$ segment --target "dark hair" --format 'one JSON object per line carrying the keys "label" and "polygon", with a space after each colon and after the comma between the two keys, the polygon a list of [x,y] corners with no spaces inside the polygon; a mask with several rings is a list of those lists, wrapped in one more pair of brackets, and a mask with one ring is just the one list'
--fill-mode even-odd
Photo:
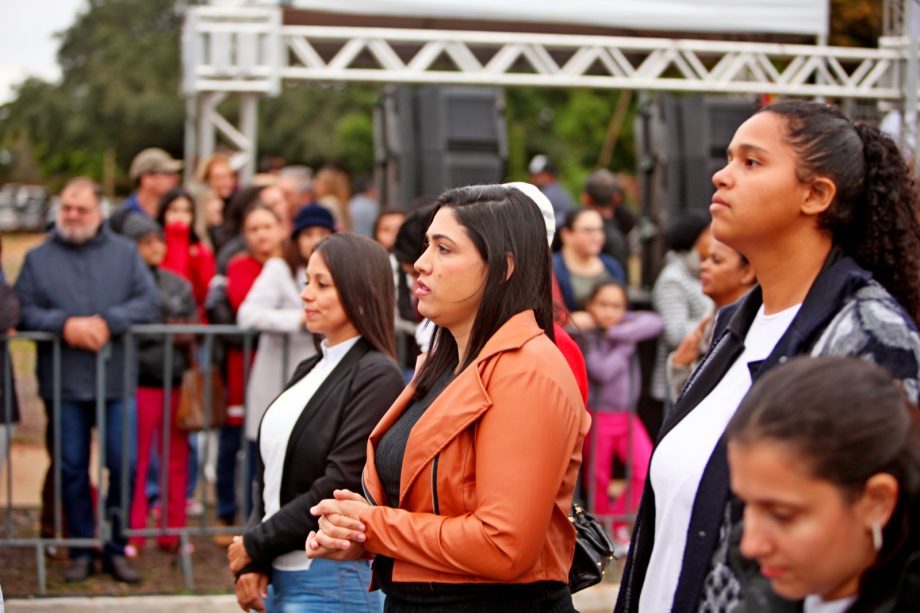
{"label": "dark hair", "polygon": [[241,216],[240,229],[242,231],[246,221],[250,215],[257,211],[261,211],[263,210],[269,212],[280,224],[283,220],[275,209],[257,200],[257,201],[251,203],[243,212]]}
{"label": "dark hair", "polygon": [[368,191],[375,187],[375,183],[372,176],[367,175],[360,175],[353,179],[351,186],[351,190],[352,194],[360,194]]}
{"label": "dark hair", "polygon": [[553,239],[551,249],[554,253],[558,251],[562,248],[561,230],[573,230],[575,224],[580,217],[585,214],[590,213],[600,214],[597,210],[589,207],[583,207],[579,206],[569,211],[566,215],[562,224],[558,227]]}
{"label": "dark hair", "polygon": [[342,304],[349,319],[364,339],[376,349],[392,358],[396,359],[395,310],[394,287],[388,253],[379,243],[363,236],[345,232],[332,234],[319,242],[312,253],[322,257],[331,274]]}
{"label": "dark hair", "polygon": [[223,235],[228,239],[240,234],[242,229],[243,221],[255,203],[259,203],[259,198],[264,187],[262,186],[250,186],[242,189],[235,193],[230,199],[226,206],[223,219],[222,228]]}
{"label": "dark hair", "polygon": [[666,241],[668,249],[677,252],[686,252],[691,250],[700,236],[711,225],[711,219],[708,213],[704,213],[700,211],[689,211],[680,214],[671,219],[666,230]]}
{"label": "dark hair", "polygon": [[[473,362],[487,342],[512,316],[527,310],[533,310],[538,324],[550,338],[554,340],[550,253],[547,247],[545,223],[539,209],[534,202],[521,191],[501,185],[478,185],[451,189],[439,196],[434,213],[443,208],[449,208],[475,246],[487,269],[483,293],[470,334],[466,353],[459,365],[461,370]],[[431,350],[416,379],[417,392],[423,396],[441,376],[458,365],[458,350],[453,335],[436,325]],[[516,262],[512,274],[508,277],[508,254]]]}
{"label": "dark hair", "polygon": [[392,252],[399,263],[412,264],[420,257],[424,250],[425,232],[433,217],[435,210],[435,204],[428,204],[415,209],[407,213],[397,233]]}
{"label": "dark hair", "polygon": [[584,191],[593,205],[602,206],[609,206],[622,199],[622,190],[619,186],[616,177],[610,170],[602,168],[594,171],[588,177],[584,186]]}
{"label": "dark hair", "polygon": [[[243,236],[246,252],[251,253],[250,249],[251,249],[250,245],[246,242],[243,230],[244,230],[246,220],[254,213],[258,211],[265,211],[271,214],[279,224],[283,222],[277,212],[272,208],[257,200],[249,205],[242,214],[240,228],[240,232]],[[282,243],[282,255],[284,251],[284,243]]]}
{"label": "dark hair", "polygon": [[920,321],[920,226],[918,213],[916,185],[909,166],[894,141],[874,127],[853,123],[837,108],[821,103],[802,101],[784,101],[766,107],[758,112],[770,112],[785,119],[785,139],[798,155],[797,176],[800,181],[807,181],[817,176],[828,177],[836,187],[836,194],[829,208],[818,217],[819,226],[831,232],[834,242],[866,269],[893,295],[916,322]]}
{"label": "dark hair", "polygon": [[609,287],[614,287],[621,290],[628,303],[629,298],[626,286],[618,281],[610,279],[606,279],[595,283],[586,299],[586,304],[594,300],[601,291]]}
{"label": "dark hair", "polygon": [[386,217],[394,215],[400,215],[405,219],[406,215],[406,211],[398,208],[383,208],[378,214],[375,220],[373,228],[372,235],[375,239],[379,230],[381,221]]}
{"label": "dark hair", "polygon": [[730,442],[745,445],[765,440],[781,443],[800,456],[815,477],[829,481],[851,497],[859,496],[871,475],[888,472],[898,480],[899,488],[898,499],[890,520],[883,530],[883,546],[874,564],[860,578],[860,594],[851,611],[871,611],[894,594],[908,556],[920,547],[920,526],[912,526],[911,518],[920,513],[920,427],[917,409],[909,405],[895,380],[883,368],[854,357],[812,357],[800,356],[766,373],[751,389],[728,426],[726,434]]}
{"label": "dark hair", "polygon": [[190,243],[196,243],[200,242],[195,229],[195,224],[197,216],[195,200],[188,191],[182,188],[174,188],[165,194],[161,199],[158,206],[156,217],[156,221],[165,231],[166,223],[165,218],[170,204],[174,201],[180,198],[185,198],[189,201],[191,208],[192,219],[189,225],[189,237]]}

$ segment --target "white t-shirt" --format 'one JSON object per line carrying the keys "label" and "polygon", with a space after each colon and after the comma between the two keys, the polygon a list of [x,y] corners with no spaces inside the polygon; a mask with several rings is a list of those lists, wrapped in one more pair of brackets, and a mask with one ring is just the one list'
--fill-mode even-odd
{"label": "white t-shirt", "polygon": [[804,613],[844,613],[856,600],[856,596],[848,597],[830,601],[824,601],[819,595],[810,595],[805,598],[803,608]]}
{"label": "white t-shirt", "polygon": [[[263,522],[279,511],[281,507],[280,492],[283,468],[290,436],[295,425],[306,405],[323,382],[360,337],[355,337],[330,347],[323,341],[321,345],[322,357],[305,376],[277,397],[266,411],[261,424],[260,435],[260,452],[264,466],[262,495],[264,508]],[[311,561],[306,558],[303,549],[289,552],[274,559],[272,566],[280,570],[309,570]]]}
{"label": "white t-shirt", "polygon": [[762,305],[745,337],[743,352],[708,396],[662,439],[651,459],[650,476],[655,498],[655,541],[640,598],[640,613],[658,613],[672,610],[674,594],[680,575],[686,542],[686,537],[699,484],[711,456],[726,427],[752,384],[748,364],[768,357],[802,305],[797,305],[767,317]]}

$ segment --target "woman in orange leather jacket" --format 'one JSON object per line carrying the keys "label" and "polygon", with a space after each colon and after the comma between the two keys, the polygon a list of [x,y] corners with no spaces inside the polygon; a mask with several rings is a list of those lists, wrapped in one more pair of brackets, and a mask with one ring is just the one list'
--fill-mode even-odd
{"label": "woman in orange leather jacket", "polygon": [[387,611],[574,611],[567,581],[575,544],[575,531],[568,519],[585,435],[591,422],[571,370],[552,340],[551,265],[543,220],[536,204],[521,188],[495,185],[452,189],[441,196],[426,235],[428,246],[415,265],[420,274],[415,287],[419,311],[437,325],[433,346],[413,379],[371,434],[363,479],[364,496],[344,490],[310,510],[319,517],[319,532],[309,534],[307,556],[346,559],[374,555],[374,584],[387,594]]}

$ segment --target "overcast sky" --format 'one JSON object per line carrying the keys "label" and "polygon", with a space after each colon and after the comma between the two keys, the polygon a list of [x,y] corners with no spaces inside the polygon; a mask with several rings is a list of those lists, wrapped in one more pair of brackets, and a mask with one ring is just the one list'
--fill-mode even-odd
{"label": "overcast sky", "polygon": [[86,0],[0,0],[0,103],[8,102],[13,96],[13,86],[28,76],[36,76],[49,80],[56,79],[61,75],[55,58],[59,43],[54,34],[63,31],[72,24],[77,14],[86,7]]}

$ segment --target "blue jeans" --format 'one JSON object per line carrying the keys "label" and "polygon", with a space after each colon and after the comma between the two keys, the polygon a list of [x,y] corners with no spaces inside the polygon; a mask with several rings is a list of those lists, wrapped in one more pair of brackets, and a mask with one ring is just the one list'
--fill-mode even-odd
{"label": "blue jeans", "polygon": [[[90,489],[89,467],[91,432],[96,422],[96,401],[61,401],[61,465],[62,503],[69,538],[93,538],[95,531],[95,511]],[[129,506],[131,501],[134,470],[135,429],[133,414],[133,404],[126,409],[121,400],[108,400],[105,409],[105,466],[108,471],[108,489],[105,493],[105,515],[111,522],[111,539],[105,544],[105,553],[122,554],[126,541],[121,531],[128,517],[123,517],[120,507],[122,499],[122,469],[128,470],[128,490],[125,494]],[[92,550],[88,548],[71,548],[71,558],[92,556]],[[122,444],[123,428],[127,419],[129,448],[125,451]],[[53,406],[49,400],[47,407]]]}
{"label": "blue jeans", "polygon": [[323,559],[315,559],[307,571],[284,571],[273,569],[266,604],[268,613],[298,613],[302,612],[319,613],[335,612],[348,613],[357,612],[380,613],[383,609],[384,596],[381,591],[367,592],[371,579],[371,569],[368,561],[362,560],[339,562]]}
{"label": "blue jeans", "polygon": [[186,496],[188,500],[194,499],[198,480],[199,464],[199,458],[198,454],[199,446],[199,439],[197,431],[188,435],[189,443],[188,476]]}
{"label": "blue jeans", "polygon": [[[216,470],[217,476],[217,515],[222,520],[235,523],[237,512],[237,492],[236,488],[237,460],[242,447],[242,426],[230,425],[221,426],[218,433],[218,453]],[[256,442],[246,441],[248,457],[248,468],[245,468],[245,478],[242,483],[245,516],[243,524],[252,510],[251,494],[252,490],[252,482],[255,475],[255,458],[253,454],[257,448]]]}
{"label": "blue jeans", "polygon": [[236,469],[237,455],[240,448],[241,426],[221,426],[218,432],[218,453],[216,467],[217,514],[220,519],[231,523],[235,522],[237,510],[236,497]]}
{"label": "blue jeans", "polygon": [[[199,466],[198,463],[198,432],[193,432],[188,434],[189,452],[188,457],[186,499],[191,500],[195,498]],[[159,461],[158,450],[162,448],[159,442],[151,451],[150,461],[147,478],[145,491],[148,501],[153,501],[159,498]]]}

